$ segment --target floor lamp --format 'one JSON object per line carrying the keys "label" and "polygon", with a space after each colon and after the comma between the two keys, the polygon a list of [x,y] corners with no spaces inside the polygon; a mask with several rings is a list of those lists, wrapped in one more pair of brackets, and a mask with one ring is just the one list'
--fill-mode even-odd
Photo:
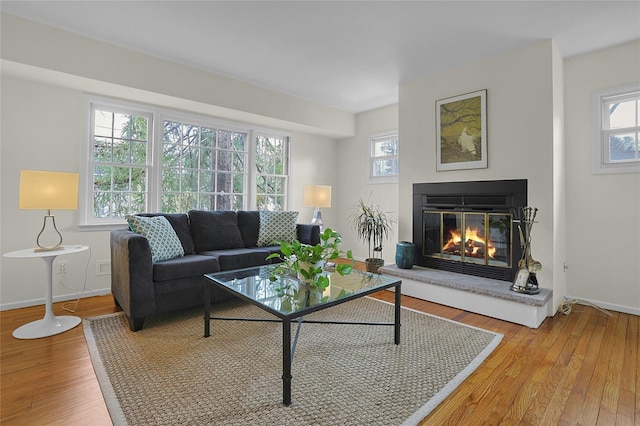
{"label": "floor lamp", "polygon": [[331,186],[325,185],[304,185],[304,207],[314,207],[314,214],[311,223],[319,225],[321,233],[323,229],[323,223],[320,208],[331,208]]}

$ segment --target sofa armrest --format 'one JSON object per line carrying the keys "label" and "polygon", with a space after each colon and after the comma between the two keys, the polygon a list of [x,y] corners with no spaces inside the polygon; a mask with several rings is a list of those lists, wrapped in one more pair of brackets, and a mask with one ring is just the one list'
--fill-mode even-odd
{"label": "sofa armrest", "polygon": [[153,265],[151,259],[151,251],[148,240],[144,237],[127,229],[111,230],[110,237],[111,265],[111,290],[114,297],[130,319],[142,318],[156,312],[153,281]]}
{"label": "sofa armrest", "polygon": [[306,244],[315,245],[320,243],[320,229],[319,225],[311,224],[297,224],[297,238],[301,243]]}

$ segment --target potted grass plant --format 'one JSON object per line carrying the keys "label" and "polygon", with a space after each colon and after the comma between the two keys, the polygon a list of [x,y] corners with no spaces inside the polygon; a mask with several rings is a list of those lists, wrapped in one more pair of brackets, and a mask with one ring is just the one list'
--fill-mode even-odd
{"label": "potted grass plant", "polygon": [[380,206],[367,202],[361,198],[358,202],[356,210],[350,217],[350,221],[359,239],[367,244],[369,254],[365,261],[367,271],[377,273],[379,268],[384,265],[384,260],[382,257],[383,243],[390,237],[392,230],[392,226],[395,221],[389,214],[381,210]]}

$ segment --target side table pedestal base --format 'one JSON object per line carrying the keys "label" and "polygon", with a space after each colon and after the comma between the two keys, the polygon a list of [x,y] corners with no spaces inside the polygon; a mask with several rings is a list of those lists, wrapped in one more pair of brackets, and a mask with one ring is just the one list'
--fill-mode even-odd
{"label": "side table pedestal base", "polygon": [[35,339],[55,335],[69,330],[80,324],[81,318],[74,316],[55,316],[53,317],[45,318],[28,323],[14,330],[13,337],[20,339]]}

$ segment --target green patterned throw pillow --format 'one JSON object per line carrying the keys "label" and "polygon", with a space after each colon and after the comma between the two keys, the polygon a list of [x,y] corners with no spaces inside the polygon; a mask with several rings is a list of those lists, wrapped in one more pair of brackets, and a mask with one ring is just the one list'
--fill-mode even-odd
{"label": "green patterned throw pillow", "polygon": [[260,211],[260,224],[257,245],[261,247],[273,245],[273,241],[280,241],[293,242],[297,237],[297,222],[298,212],[292,211]]}
{"label": "green patterned throw pillow", "polygon": [[149,242],[153,263],[175,258],[184,255],[184,249],[175,231],[167,219],[163,216],[146,217],[138,216],[128,215],[125,217],[132,231],[145,237]]}

